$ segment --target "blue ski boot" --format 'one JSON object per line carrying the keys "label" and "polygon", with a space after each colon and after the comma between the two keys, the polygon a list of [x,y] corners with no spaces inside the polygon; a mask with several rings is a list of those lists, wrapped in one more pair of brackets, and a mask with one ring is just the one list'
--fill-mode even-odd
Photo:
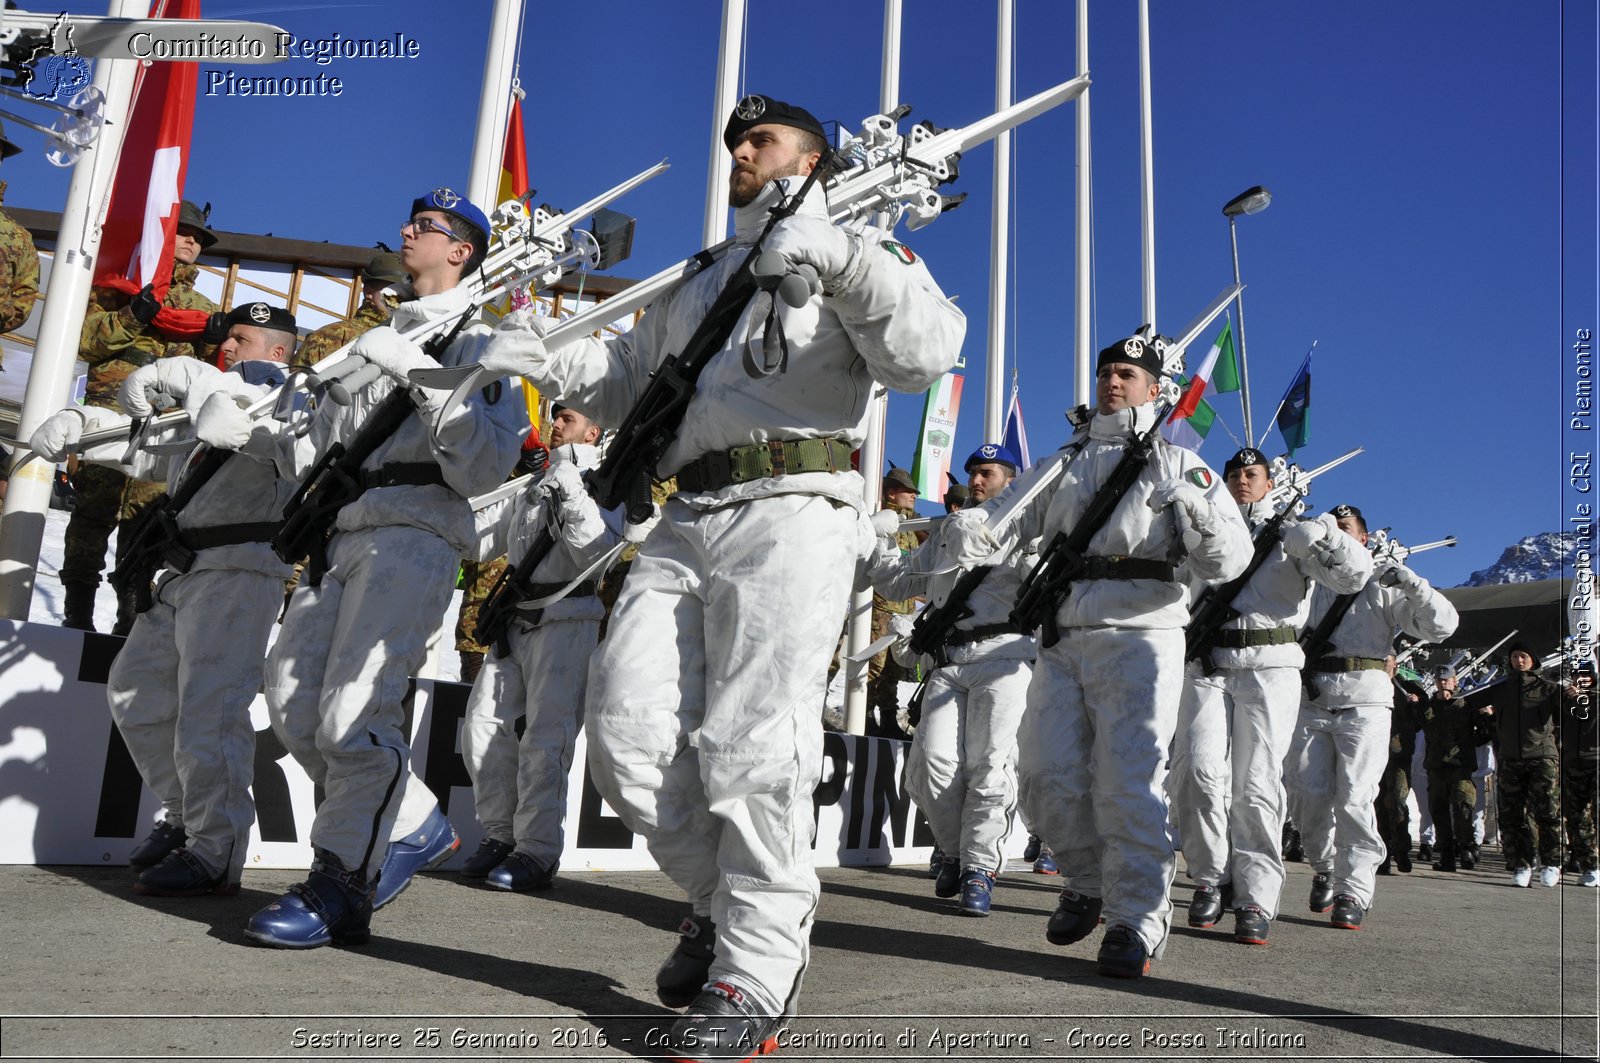
{"label": "blue ski boot", "polygon": [[487,875],[487,883],[499,889],[518,892],[528,892],[547,889],[553,887],[555,874],[559,864],[558,860],[547,868],[532,856],[516,850]]}
{"label": "blue ski boot", "polygon": [[359,945],[368,942],[372,903],[372,886],[358,873],[345,870],[339,859],[329,852],[318,849],[307,882],[292,886],[286,894],[251,917],[245,931],[246,939],[272,947],[300,949],[313,948],[328,944]]}
{"label": "blue ski boot", "polygon": [[187,840],[183,826],[163,821],[155,826],[151,833],[129,853],[128,862],[130,867],[140,871],[158,864],[164,860],[168,854],[185,845]]}
{"label": "blue ski boot", "polygon": [[422,826],[403,838],[389,844],[376,881],[373,910],[381,909],[409,886],[416,873],[435,868],[450,858],[460,847],[459,839],[444,813],[436,806]]}
{"label": "blue ski boot", "polygon": [[141,872],[134,885],[135,892],[150,896],[173,897],[195,897],[207,895],[232,896],[239,894],[240,882],[229,882],[226,874],[216,875],[185,847],[172,850],[160,863]]}
{"label": "blue ski boot", "polygon": [[960,895],[960,910],[962,915],[969,916],[986,917],[990,912],[992,888],[994,883],[994,875],[987,871],[976,869],[971,869],[963,872],[961,876]]}
{"label": "blue ski boot", "polygon": [[465,861],[459,870],[462,877],[472,879],[483,879],[508,856],[515,850],[513,845],[485,836],[472,856]]}

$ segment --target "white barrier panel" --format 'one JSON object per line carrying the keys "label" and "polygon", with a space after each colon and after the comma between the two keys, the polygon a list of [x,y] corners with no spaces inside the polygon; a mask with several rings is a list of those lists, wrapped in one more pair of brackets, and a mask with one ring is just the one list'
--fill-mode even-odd
{"label": "white barrier panel", "polygon": [[[44,625],[0,620],[0,864],[122,864],[133,844],[147,833],[159,808],[143,785],[111,721],[105,699],[105,679],[123,639]],[[822,780],[815,794],[818,866],[883,865],[927,860],[933,843],[925,822],[904,790],[904,742],[830,733],[825,736]],[[254,778],[257,818],[246,868],[308,868],[308,837],[316,802],[314,787],[269,729],[263,698],[251,706],[256,735]],[[471,853],[482,836],[473,812],[471,787],[459,750],[459,731],[468,688],[457,683],[416,680],[406,706],[413,747],[413,769],[438,797],[462,838],[462,853]],[[642,839],[628,831],[588,783],[582,734],[571,774],[563,871],[655,868]],[[1016,829],[1007,852],[1017,856],[1026,838]]]}

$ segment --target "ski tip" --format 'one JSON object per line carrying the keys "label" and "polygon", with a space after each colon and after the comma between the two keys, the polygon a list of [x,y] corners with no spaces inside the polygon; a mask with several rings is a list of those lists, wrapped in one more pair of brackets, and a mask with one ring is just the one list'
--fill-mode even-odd
{"label": "ski tip", "polygon": [[407,374],[410,382],[416,385],[441,390],[453,390],[463,382],[472,380],[479,372],[477,365],[465,365],[452,367],[446,366],[424,368],[412,370]]}

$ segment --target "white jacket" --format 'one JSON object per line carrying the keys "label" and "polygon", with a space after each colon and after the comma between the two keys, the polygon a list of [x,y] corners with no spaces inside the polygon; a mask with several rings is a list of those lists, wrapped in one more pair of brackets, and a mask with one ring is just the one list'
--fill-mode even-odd
{"label": "white jacket", "polygon": [[[1335,528],[1314,549],[1313,557],[1303,558],[1288,556],[1281,541],[1273,546],[1267,558],[1233,599],[1232,606],[1240,615],[1222,626],[1226,630],[1256,630],[1291,627],[1298,633],[1305,627],[1313,585],[1326,586],[1338,594],[1359,592],[1373,573],[1373,557],[1357,540]],[[1305,656],[1297,641],[1284,644],[1243,648],[1214,648],[1211,652],[1214,665],[1225,668],[1302,667]],[[1258,504],[1240,507],[1254,537],[1272,514],[1268,508]],[[1292,518],[1283,522],[1282,531],[1286,533],[1299,522]]]}
{"label": "white jacket", "polygon": [[[526,405],[516,382],[502,381],[476,392],[454,409],[435,440],[430,417],[417,411],[361,466],[368,471],[390,463],[437,462],[446,485],[402,485],[372,488],[340,511],[335,526],[340,532],[407,524],[436,534],[466,555],[474,552],[476,541],[472,511],[466,499],[499,487],[516,463],[528,425]],[[332,443],[351,439],[381,401],[398,385],[388,374],[355,392],[348,407],[324,401],[304,439],[290,441],[280,454],[297,480]],[[424,322],[456,318],[468,309],[470,295],[460,286],[447,291],[403,302],[395,310],[387,327],[402,332]],[[488,335],[488,328],[476,323],[462,331],[439,358],[439,364],[452,367],[475,362]]]}
{"label": "white jacket", "polygon": [[[870,227],[862,229],[863,264],[853,285],[832,296],[815,295],[801,308],[790,308],[780,300],[752,299],[726,345],[705,366],[675,442],[667,449],[656,472],[666,478],[698,456],[771,440],[837,436],[857,447],[863,441],[874,379],[906,393],[923,391],[954,366],[965,331],[965,317],[942,293],[919,258],[909,264],[883,245],[890,235]],[[711,265],[656,300],[633,330],[620,336],[586,337],[548,352],[529,325],[526,309],[503,320],[490,342],[533,360],[525,374],[543,390],[604,424],[620,424],[666,355],[679,354],[761,231],[784,189],[798,189],[804,178],[790,177],[771,182],[756,200],[736,212],[734,244]],[[698,495],[677,496],[700,509],[783,493],[823,494],[860,509],[863,491],[858,473],[801,473],[761,479]],[[759,373],[769,307],[779,320],[790,349],[787,364],[771,374]],[[800,214],[828,217],[820,184],[800,207]]]}
{"label": "white jacket", "polygon": [[[1393,653],[1393,639],[1398,631],[1431,642],[1439,642],[1453,634],[1460,617],[1451,602],[1424,581],[1422,587],[1409,593],[1398,587],[1381,587],[1379,573],[1368,580],[1354,604],[1334,631],[1326,656],[1384,658]],[[1311,678],[1322,693],[1309,704],[1328,710],[1363,705],[1391,705],[1394,693],[1389,675],[1380,669],[1333,673],[1312,673]],[[1306,631],[1313,630],[1326,614],[1337,595],[1331,588],[1319,584],[1312,592]]]}
{"label": "white jacket", "polygon": [[[1147,464],[1106,523],[1090,541],[1086,556],[1136,558],[1185,563],[1191,575],[1208,582],[1226,581],[1242,573],[1252,555],[1249,534],[1235,504],[1222,488],[1222,480],[1194,453],[1157,437]],[[1077,450],[1054,490],[1042,493],[1021,510],[1000,540],[1003,544],[1039,538],[1041,555],[1057,532],[1070,533],[1094,494],[1120,461],[1135,433],[1146,428],[1156,409],[1148,404],[1107,415],[1096,413],[1067,446]],[[1189,589],[1182,580],[1076,580],[1056,614],[1059,627],[1182,628],[1188,623]],[[1170,508],[1156,514],[1147,504],[1156,486],[1180,479],[1203,491],[1210,508],[1198,545],[1186,555]],[[1015,491],[1026,487],[1036,473],[1032,470],[982,507],[991,512]]]}
{"label": "white jacket", "polygon": [[[479,538],[477,557],[481,562],[505,555],[512,565],[519,564],[546,524],[554,524],[555,543],[533,572],[534,582],[566,584],[619,542],[623,518],[618,510],[601,511],[587,492],[560,502],[553,488],[553,471],[558,464],[570,462],[584,472],[598,465],[598,449],[591,445],[570,445],[557,448],[550,454],[551,467],[519,493],[474,512]],[[545,608],[542,620],[599,620],[605,612],[597,597],[567,597]]]}

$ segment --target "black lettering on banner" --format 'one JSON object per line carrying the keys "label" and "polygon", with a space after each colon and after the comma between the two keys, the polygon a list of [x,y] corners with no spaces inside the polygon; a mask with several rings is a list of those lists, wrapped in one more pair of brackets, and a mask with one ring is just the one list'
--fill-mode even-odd
{"label": "black lettering on banner", "polygon": [[143,782],[116,726],[111,724],[94,831],[96,837],[133,839],[138,828],[140,799]]}
{"label": "black lettering on banner", "polygon": [[617,817],[604,815],[602,799],[592,781],[585,762],[583,773],[576,846],[580,848],[615,849],[632,849],[634,835]]}
{"label": "black lettering on banner", "polygon": [[[471,788],[472,782],[460,752],[458,738],[466,710],[470,686],[446,681],[435,681],[433,685],[433,710],[428,732],[425,737],[427,754],[424,782],[436,797],[442,811],[449,814],[449,800],[452,787]],[[410,734],[411,701],[408,696],[406,733]]]}
{"label": "black lettering on banner", "polygon": [[825,732],[823,736],[821,771],[818,784],[813,795],[814,812],[813,817],[813,849],[816,844],[816,837],[821,807],[837,805],[844,794],[849,775],[848,755],[844,744],[845,736],[837,732]]}
{"label": "black lettering on banner", "polygon": [[[254,734],[255,739],[252,789],[259,835],[263,842],[299,842],[287,777],[279,761],[289,755],[275,732],[269,726]],[[320,803],[322,793],[320,787],[316,791],[316,801]]]}

